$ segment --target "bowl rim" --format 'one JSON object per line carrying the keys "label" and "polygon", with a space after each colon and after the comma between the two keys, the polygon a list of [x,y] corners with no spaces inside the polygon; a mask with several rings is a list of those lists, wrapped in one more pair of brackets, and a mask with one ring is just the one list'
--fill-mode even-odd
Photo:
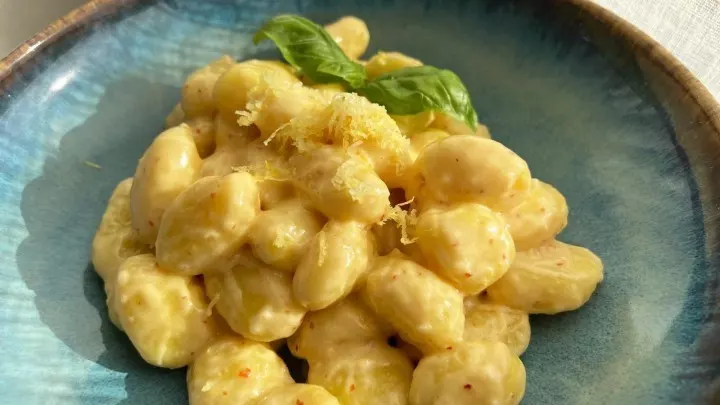
{"label": "bowl rim", "polygon": [[[620,16],[590,0],[559,0],[577,6],[602,23],[609,25],[612,31],[632,42],[649,60],[657,65],[683,89],[700,108],[716,134],[720,139],[720,103],[690,70],[677,59],[672,53],[650,36]],[[5,94],[26,65],[31,64],[41,51],[73,33],[81,31],[91,23],[109,15],[115,14],[120,10],[144,2],[144,0],[93,0],[76,8],[53,22],[14,49],[10,54],[0,60],[0,96]]]}

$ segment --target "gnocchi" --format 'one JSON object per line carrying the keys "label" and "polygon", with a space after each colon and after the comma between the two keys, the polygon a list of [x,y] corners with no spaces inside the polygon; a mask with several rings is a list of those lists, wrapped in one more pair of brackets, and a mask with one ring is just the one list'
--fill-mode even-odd
{"label": "gnocchi", "polygon": [[114,279],[118,269],[124,260],[129,257],[151,252],[147,246],[139,241],[131,225],[130,192],[133,181],[131,177],[120,182],[113,191],[100,224],[92,242],[92,262],[95,270],[106,283],[110,282]]}
{"label": "gnocchi", "polygon": [[366,273],[374,250],[373,242],[368,229],[361,224],[354,222],[343,222],[330,220],[312,240],[307,251],[300,261],[293,278],[293,293],[300,303],[310,310],[317,310],[322,309],[343,298],[349,294]]}
{"label": "gnocchi", "polygon": [[218,79],[222,74],[233,66],[234,62],[232,58],[228,56],[227,55],[194,72],[189,76],[184,85],[182,91],[182,111],[188,117],[194,117],[202,115],[211,115],[216,109],[215,102],[213,98],[213,90]]}
{"label": "gnocchi", "polygon": [[337,354],[336,349],[343,347],[349,347],[351,343],[362,344],[372,341],[384,341],[394,333],[393,328],[381,318],[377,317],[362,301],[353,294],[327,308],[315,312],[311,312],[307,315],[298,331],[288,340],[288,347],[295,356],[307,359],[315,359],[323,357],[331,357]]}
{"label": "gnocchi", "polygon": [[364,291],[365,299],[376,313],[391,323],[403,339],[416,346],[426,353],[444,350],[462,339],[464,328],[463,296],[459,291],[441,279],[429,270],[406,258],[387,256],[376,260],[368,277]]}
{"label": "gnocchi", "polygon": [[[263,26],[255,39],[274,41],[288,63],[268,60],[235,61],[227,55],[191,73],[183,85],[180,101],[165,119],[166,129],[156,137],[138,162],[133,178],[125,179],[114,189],[92,243],[92,263],[104,283],[109,318],[130,340],[144,361],[162,368],[186,367],[189,405],[518,405],[525,393],[525,368],[519,358],[531,341],[530,314],[552,314],[577,309],[588,301],[603,278],[603,262],[589,250],[555,240],[568,223],[568,203],[556,188],[533,177],[526,162],[501,143],[490,139],[489,129],[476,120],[467,88],[450,73],[398,52],[379,52],[362,62],[370,37],[365,21],[346,16],[322,28],[300,17],[284,15]],[[309,43],[330,51],[306,59]],[[293,367],[295,382],[283,360]]]}
{"label": "gnocchi", "polygon": [[211,341],[216,332],[213,320],[206,315],[208,304],[202,286],[196,279],[167,272],[159,266],[151,253],[131,257],[124,261],[118,272],[113,291],[113,307],[122,328],[145,361],[158,367],[177,368],[189,364],[200,350]]}
{"label": "gnocchi", "polygon": [[[527,194],[531,181],[530,171],[525,161],[503,145],[495,141],[471,135],[455,135],[433,142],[421,151],[415,163],[415,172],[407,187],[410,194],[425,202],[455,203],[464,202],[476,202],[494,208],[501,206],[503,202],[517,194]],[[478,159],[478,155],[485,158]]]}
{"label": "gnocchi", "polygon": [[324,27],[330,35],[345,53],[349,57],[353,59],[357,59],[364,53],[368,46],[370,38],[369,31],[364,21],[355,17],[344,17]]}
{"label": "gnocchi", "polygon": [[140,241],[149,245],[155,244],[162,216],[169,205],[173,202],[176,197],[198,179],[202,161],[199,155],[189,126],[183,125],[168,129],[156,138],[140,160],[135,175],[130,194],[131,212],[131,221]]}
{"label": "gnocchi", "polygon": [[544,242],[554,239],[567,225],[568,209],[565,199],[557,190],[550,185],[533,178],[529,194],[517,205],[509,209],[501,211],[509,227],[510,234],[518,250],[526,250],[538,246]]}
{"label": "gnocchi", "polygon": [[464,341],[468,342],[479,341],[497,341],[505,343],[513,353],[519,356],[526,350],[530,342],[531,332],[528,313],[499,304],[492,303],[486,298],[480,298],[476,296],[466,297],[464,302],[465,318]]}
{"label": "gnocchi", "polygon": [[188,369],[187,380],[189,401],[190,405],[227,405],[248,404],[277,388],[289,386],[294,382],[281,358],[265,344],[243,339],[239,337],[225,337],[214,342],[202,351]]}
{"label": "gnocchi", "polygon": [[227,268],[205,275],[207,295],[216,301],[216,309],[235,332],[249,339],[264,342],[269,342],[291,336],[299,328],[306,311],[296,300],[292,293],[292,275],[265,265],[254,258],[251,253],[244,251],[235,257]]}
{"label": "gnocchi", "polygon": [[413,374],[410,396],[410,405],[518,405],[524,395],[526,378],[524,366],[518,357],[502,342],[486,342],[460,343],[451,349],[428,356],[421,360]]}
{"label": "gnocchi", "polygon": [[322,386],[339,399],[340,403],[346,405],[374,405],[378,404],[393,405],[408,405],[408,397],[413,370],[412,365],[403,353],[382,343],[371,342],[363,345],[355,345],[340,349],[337,356],[310,360],[310,368],[308,376],[308,383]]}
{"label": "gnocchi", "polygon": [[294,272],[304,254],[310,246],[314,236],[320,232],[323,225],[323,220],[321,216],[306,207],[301,200],[290,200],[272,209],[262,212],[254,222],[249,233],[250,242],[254,255],[265,263],[278,269],[290,272]]}
{"label": "gnocchi", "polygon": [[206,177],[197,181],[174,200],[163,216],[156,244],[156,252],[158,263],[166,269],[187,275],[196,275],[206,272],[215,264],[232,256],[247,240],[247,233],[260,208],[260,202],[255,181],[249,173],[239,172],[222,177]]}
{"label": "gnocchi", "polygon": [[431,208],[421,214],[417,223],[416,232],[417,242],[421,251],[433,270],[451,282],[454,286],[467,295],[479,294],[505,274],[515,257],[515,249],[512,237],[502,217],[483,205],[472,203],[468,203],[451,207]]}
{"label": "gnocchi", "polygon": [[599,283],[603,280],[603,266],[599,258],[587,249],[553,240],[538,247],[524,252],[519,252],[513,264],[504,277],[488,288],[488,295],[492,301],[533,314],[555,314],[561,312],[575,310],[587,302]]}

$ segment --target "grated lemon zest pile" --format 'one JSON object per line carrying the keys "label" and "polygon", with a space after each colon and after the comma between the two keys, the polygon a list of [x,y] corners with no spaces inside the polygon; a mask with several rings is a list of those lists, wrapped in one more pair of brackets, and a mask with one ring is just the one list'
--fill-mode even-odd
{"label": "grated lemon zest pile", "polygon": [[403,245],[408,245],[417,242],[417,237],[410,237],[410,230],[416,226],[418,221],[417,212],[414,208],[407,212],[401,208],[410,204],[414,201],[414,196],[412,199],[394,206],[390,206],[383,216],[380,221],[377,222],[377,225],[384,225],[389,220],[395,221],[397,226],[401,231],[401,238],[400,240]]}

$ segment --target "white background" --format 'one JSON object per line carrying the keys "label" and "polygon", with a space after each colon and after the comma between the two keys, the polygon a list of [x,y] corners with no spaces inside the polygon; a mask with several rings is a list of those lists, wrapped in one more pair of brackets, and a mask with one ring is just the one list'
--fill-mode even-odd
{"label": "white background", "polygon": [[[720,101],[720,0],[594,0],[599,4],[613,11],[631,22],[652,36],[678,57],[706,86]],[[16,46],[54,20],[86,0],[0,0],[0,56],[4,56]]]}

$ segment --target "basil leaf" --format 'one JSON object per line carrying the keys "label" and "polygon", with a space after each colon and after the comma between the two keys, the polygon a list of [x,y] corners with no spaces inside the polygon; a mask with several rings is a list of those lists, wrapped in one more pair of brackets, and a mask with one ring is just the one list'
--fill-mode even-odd
{"label": "basil leaf", "polygon": [[326,31],[320,26],[305,18],[295,15],[279,15],[266,22],[256,33],[253,38],[254,43],[257,44],[267,39],[273,40],[286,61],[316,83],[342,83],[351,88],[356,88],[364,85],[366,78],[366,73],[363,66],[349,59]]}
{"label": "basil leaf", "polygon": [[474,130],[477,128],[477,115],[472,105],[468,91],[457,75],[450,71],[429,66],[419,66],[400,69],[380,76],[369,82],[362,88],[357,91],[373,102],[385,106],[390,115],[409,115],[431,110],[444,112],[457,119],[461,120]]}

